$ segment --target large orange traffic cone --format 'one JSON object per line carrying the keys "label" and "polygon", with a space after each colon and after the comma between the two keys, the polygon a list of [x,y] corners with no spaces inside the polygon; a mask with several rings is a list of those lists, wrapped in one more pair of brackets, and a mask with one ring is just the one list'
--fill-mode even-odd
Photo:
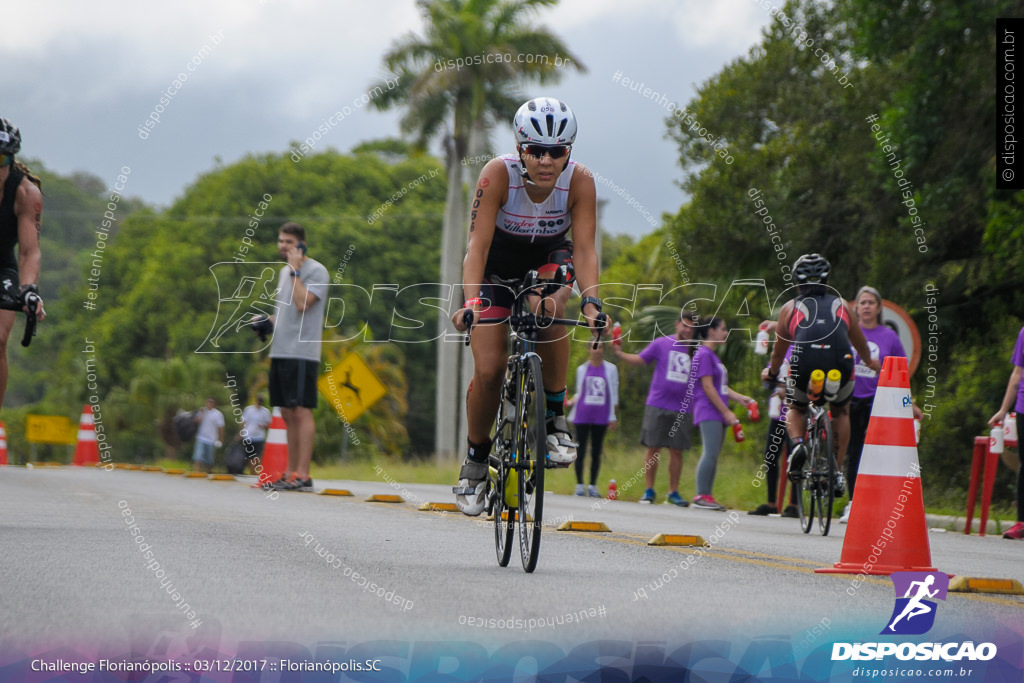
{"label": "large orange traffic cone", "polygon": [[88,465],[99,462],[99,453],[94,424],[94,418],[92,412],[91,405],[85,404],[81,415],[76,448],[73,460],[73,464],[77,466]]}
{"label": "large orange traffic cone", "polygon": [[0,466],[4,466],[8,465],[8,454],[6,438],[5,424],[0,421]]}
{"label": "large orange traffic cone", "polygon": [[852,506],[840,561],[831,568],[816,569],[815,572],[884,575],[903,571],[934,572],[931,561],[921,482],[906,358],[887,356],[879,379],[857,477],[857,493]]}
{"label": "large orange traffic cone", "polygon": [[288,459],[288,451],[286,427],[279,407],[274,407],[272,415],[272,421],[268,431],[261,462],[262,469],[259,476],[258,486],[277,480],[286,474]]}

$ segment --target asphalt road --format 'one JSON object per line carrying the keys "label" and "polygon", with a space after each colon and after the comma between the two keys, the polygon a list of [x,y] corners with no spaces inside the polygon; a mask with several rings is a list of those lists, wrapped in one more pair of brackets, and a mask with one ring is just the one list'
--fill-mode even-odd
{"label": "asphalt road", "polygon": [[[352,498],[285,492],[274,500],[242,481],[221,482],[148,472],[75,468],[45,469],[0,468],[0,645],[23,652],[125,652],[172,657],[199,651],[241,653],[254,643],[300,657],[332,650],[387,655],[396,642],[538,642],[563,649],[603,640],[636,643],[692,643],[709,639],[788,642],[797,659],[832,640],[875,640],[893,609],[894,589],[889,577],[873,577],[855,585],[851,576],[813,573],[840,560],[845,527],[835,524],[829,537],[801,534],[795,520],[552,495],[546,496],[546,527],[537,572],[526,575],[515,552],[508,568],[496,566],[491,523],[458,514],[418,511],[420,502],[451,502],[450,487],[376,482],[316,482],[352,490]],[[954,533],[930,533],[933,565],[950,574],[1024,579],[1019,543]],[[938,614],[934,634],[967,634],[976,642],[1022,632],[1024,597],[951,593]],[[694,534],[716,540],[710,550],[648,546],[647,540],[659,533]],[[566,520],[605,521],[612,533],[558,532],[552,527]],[[366,502],[371,494],[400,494],[407,502],[395,504]]]}

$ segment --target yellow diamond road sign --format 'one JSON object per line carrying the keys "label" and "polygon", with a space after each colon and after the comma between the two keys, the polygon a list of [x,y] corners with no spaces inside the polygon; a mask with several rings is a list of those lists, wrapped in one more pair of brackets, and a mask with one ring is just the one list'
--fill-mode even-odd
{"label": "yellow diamond road sign", "polygon": [[320,392],[328,402],[332,404],[342,419],[349,423],[353,422],[364,412],[387,393],[387,389],[357,353],[350,353],[328,373],[320,376],[318,386]]}

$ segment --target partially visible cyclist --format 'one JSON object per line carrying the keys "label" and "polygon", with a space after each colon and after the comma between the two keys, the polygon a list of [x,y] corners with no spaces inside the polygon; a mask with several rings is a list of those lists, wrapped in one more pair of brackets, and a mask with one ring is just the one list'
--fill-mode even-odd
{"label": "partially visible cyclist", "polygon": [[[463,268],[464,305],[451,318],[457,330],[464,331],[463,312],[473,310],[474,320],[509,316],[514,294],[505,287],[495,286],[490,278],[520,278],[532,269],[550,264],[557,266],[573,264],[582,298],[581,311],[596,334],[602,301],[598,298],[599,262],[595,244],[596,224],[596,190],[593,175],[581,164],[568,160],[577,131],[577,120],[569,107],[556,99],[543,97],[524,102],[513,119],[517,152],[492,159],[483,168],[475,188],[467,248]],[[459,475],[457,505],[465,515],[476,516],[483,511],[491,440],[490,432],[497,413],[501,383],[506,369],[508,324],[479,326],[473,330],[471,341],[475,372],[467,391],[468,453]],[[536,348],[542,359],[544,392],[546,397],[548,458],[554,465],[567,466],[575,462],[577,446],[563,411],[569,359],[569,334],[562,326],[543,330]],[[552,297],[546,312],[562,318],[572,287],[564,287]]]}
{"label": "partially visible cyclist", "polygon": [[801,256],[794,264],[793,271],[797,284],[797,296],[780,309],[776,331],[776,339],[769,364],[762,372],[762,379],[776,382],[787,350],[794,344],[787,384],[787,401],[789,408],[786,421],[790,452],[789,479],[800,479],[807,454],[803,443],[809,402],[808,384],[812,371],[838,369],[841,374],[839,390],[829,397],[832,424],[836,442],[837,474],[834,493],[839,497],[846,491],[842,470],[850,437],[849,404],[854,389],[853,348],[864,358],[871,358],[867,366],[878,372],[882,369],[879,359],[872,357],[866,340],[848,304],[827,285],[832,268],[824,256],[814,253]]}
{"label": "partially visible cyclist", "polygon": [[[12,297],[24,302],[27,293],[35,293],[37,298],[35,313],[39,321],[45,318],[42,299],[38,297],[37,284],[40,272],[41,256],[39,245],[42,204],[41,182],[27,167],[14,159],[21,146],[21,131],[6,118],[0,118],[0,187],[2,191],[0,202],[0,285]],[[0,315],[0,407],[2,405],[7,383],[8,369],[6,352],[7,344],[16,316],[15,311],[1,310]]]}

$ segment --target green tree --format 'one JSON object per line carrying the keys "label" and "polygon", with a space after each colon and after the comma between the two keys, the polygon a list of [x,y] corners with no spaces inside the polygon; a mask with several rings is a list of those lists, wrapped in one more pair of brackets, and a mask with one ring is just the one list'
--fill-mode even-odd
{"label": "green tree", "polygon": [[[403,133],[414,134],[421,147],[445,130],[444,147],[448,185],[441,252],[442,301],[450,298],[449,286],[460,281],[462,257],[466,240],[466,209],[463,170],[468,154],[476,155],[484,151],[487,128],[495,122],[507,122],[521,103],[517,87],[534,79],[543,84],[555,82],[563,75],[557,67],[556,57],[577,70],[585,70],[580,61],[555,34],[528,22],[539,9],[557,4],[557,0],[417,0],[426,25],[425,37],[412,33],[396,41],[383,59],[386,67],[397,76],[398,86],[383,91],[372,103],[381,110],[403,107],[407,110],[401,121]],[[452,459],[458,450],[458,406],[462,405],[457,384],[460,344],[438,344],[435,451],[439,459]],[[437,319],[441,335],[450,330],[448,316],[442,312]]]}
{"label": "green tree", "polygon": [[[211,267],[242,272],[256,262],[269,262],[275,275],[281,264],[275,246],[279,226],[290,219],[305,225],[309,235],[310,255],[323,263],[331,275],[332,287],[327,316],[343,337],[365,336],[376,345],[388,346],[397,320],[426,322],[433,309],[414,296],[420,283],[436,283],[441,219],[446,188],[436,159],[421,153],[406,154],[402,145],[371,145],[350,156],[328,151],[293,162],[288,154],[255,155],[203,175],[166,211],[140,210],[128,217],[105,251],[94,310],[83,309],[81,295],[54,303],[40,333],[40,340],[62,340],[48,360],[47,378],[36,389],[46,392],[43,403],[66,406],[72,400],[79,407],[90,396],[84,385],[83,349],[87,341],[95,349],[100,403],[124,404],[124,411],[149,410],[141,423],[126,418],[123,423],[149,435],[124,447],[131,453],[157,454],[166,447],[150,408],[135,400],[132,387],[150,366],[135,367],[140,358],[158,364],[195,356],[215,325],[224,323],[217,310],[236,283],[214,279]],[[227,374],[239,379],[242,402],[260,385],[266,355],[253,333],[244,327],[223,336],[219,354],[197,354],[218,364],[220,376],[204,375],[204,392],[222,396]],[[430,335],[406,333],[395,350],[379,353],[394,368],[382,373],[398,386],[409,385],[409,404],[429,407],[434,392]],[[365,439],[370,450],[375,445],[416,453],[431,451],[432,421],[428,408],[406,412],[393,409],[405,425],[392,440]],[[380,218],[368,224],[375,211]],[[396,188],[405,188],[396,200]]]}
{"label": "green tree", "polygon": [[[833,262],[833,286],[850,297],[861,284],[873,284],[915,317],[927,355],[911,382],[920,403],[932,405],[920,450],[926,485],[945,492],[963,484],[947,473],[962,472],[963,454],[997,404],[1008,369],[1004,355],[992,355],[991,348],[1018,329],[1024,289],[1019,243],[1024,215],[1021,194],[994,190],[994,90],[995,18],[1020,15],[1024,2],[985,0],[970,5],[913,0],[890,6],[863,0],[830,3],[790,0],[765,32],[762,42],[703,84],[684,114],[669,120],[669,131],[679,148],[689,200],[672,219],[668,230],[685,264],[695,264],[692,279],[719,282],[742,278],[762,278],[776,294],[786,288],[788,268],[801,252],[822,251]],[[936,305],[925,300],[928,283],[940,291]],[[724,144],[734,161],[726,163],[718,151]]]}

